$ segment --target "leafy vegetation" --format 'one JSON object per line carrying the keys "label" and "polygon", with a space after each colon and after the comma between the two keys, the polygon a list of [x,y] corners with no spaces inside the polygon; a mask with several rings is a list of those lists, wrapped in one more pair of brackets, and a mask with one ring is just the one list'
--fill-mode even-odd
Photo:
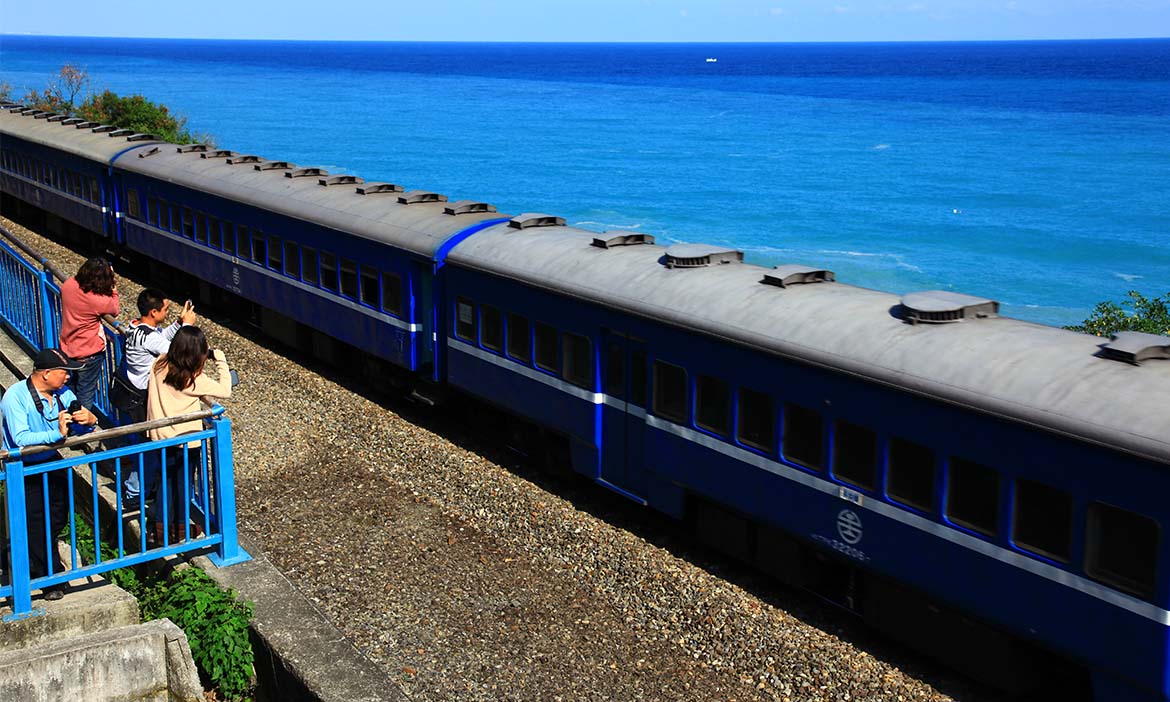
{"label": "leafy vegetation", "polygon": [[1066,329],[1107,337],[1122,331],[1135,331],[1170,336],[1170,293],[1163,297],[1148,298],[1135,291],[1130,291],[1128,295],[1129,301],[1124,307],[1112,301],[1101,302],[1094,309],[1092,315],[1081,324],[1066,326]]}
{"label": "leafy vegetation", "polygon": [[[37,109],[79,117],[91,121],[148,134],[173,143],[212,143],[207,135],[194,135],[186,126],[186,118],[175,114],[164,105],[153,102],[141,95],[121,96],[107,89],[97,94],[91,90],[91,80],[86,69],[67,62],[42,90],[29,89],[20,102]],[[0,100],[11,102],[14,98],[12,85],[0,82]]]}

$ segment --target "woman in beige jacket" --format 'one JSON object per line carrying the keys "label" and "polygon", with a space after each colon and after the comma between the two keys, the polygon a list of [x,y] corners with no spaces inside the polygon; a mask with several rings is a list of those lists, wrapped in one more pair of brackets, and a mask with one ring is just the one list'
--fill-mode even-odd
{"label": "woman in beige jacket", "polygon": [[[160,356],[152,366],[147,385],[147,421],[175,417],[199,411],[202,402],[214,398],[228,398],[231,394],[230,370],[223,352],[218,349],[211,353],[216,365],[218,380],[202,374],[209,355],[209,346],[203,331],[197,326],[188,325],[181,328],[172,340],[167,353]],[[189,471],[196,472],[200,464],[200,440],[187,442],[185,452],[178,445],[167,450],[166,472],[167,488],[167,511],[171,525],[171,542],[183,538],[183,470],[185,453]],[[202,430],[202,420],[193,420],[147,431],[151,440],[166,439]],[[156,540],[162,542],[161,500],[157,497],[150,513],[155,519]],[[195,487],[197,475],[191,474],[187,484],[189,488]]]}

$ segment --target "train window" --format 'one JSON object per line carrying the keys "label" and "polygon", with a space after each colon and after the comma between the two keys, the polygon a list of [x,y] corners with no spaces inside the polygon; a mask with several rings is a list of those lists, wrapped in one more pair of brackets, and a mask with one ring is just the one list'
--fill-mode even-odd
{"label": "train window", "polygon": [[385,311],[395,315],[401,316],[403,312],[402,297],[402,281],[400,276],[395,273],[382,273],[382,309]]}
{"label": "train window", "polygon": [[206,215],[201,212],[197,212],[194,234],[195,241],[202,244],[206,244],[207,220]]}
{"label": "train window", "polygon": [[237,255],[237,233],[238,229],[236,225],[230,222],[224,221],[222,226],[223,240],[223,251],[234,257]]}
{"label": "train window", "polygon": [[316,250],[308,247],[303,247],[301,251],[301,279],[305,282],[315,285],[319,284],[318,256]]}
{"label": "train window", "polygon": [[147,197],[147,219],[148,223],[161,228],[160,207],[158,199],[153,197]]}
{"label": "train window", "polygon": [[887,452],[887,492],[892,499],[907,505],[929,512],[934,510],[935,458],[932,449],[898,438],[891,438]]}
{"label": "train window", "polygon": [[457,337],[464,340],[474,342],[476,337],[476,324],[474,304],[469,299],[459,296],[456,300],[456,308],[455,331]]}
{"label": "train window", "polygon": [[503,328],[502,315],[498,309],[487,305],[480,305],[480,343],[483,347],[501,353],[503,346]]}
{"label": "train window", "polygon": [[630,357],[630,385],[629,402],[640,407],[645,407],[647,403],[647,356],[645,350],[633,350]]}
{"label": "train window", "polygon": [[222,240],[221,223],[219,219],[214,217],[208,217],[208,245],[218,250],[222,248]]}
{"label": "train window", "polygon": [[346,259],[340,259],[340,291],[343,296],[353,299],[357,299],[358,295],[358,284],[356,264],[352,260]]}
{"label": "train window", "polygon": [[250,239],[251,247],[251,260],[263,267],[267,262],[267,242],[262,232],[252,229]]}
{"label": "train window", "polygon": [[170,204],[170,231],[177,233],[181,233],[182,226],[181,207],[176,204]]}
{"label": "train window", "polygon": [[320,284],[322,288],[336,293],[338,289],[337,260],[333,254],[327,252],[320,252]]}
{"label": "train window", "polygon": [[557,334],[556,329],[549,325],[539,322],[535,322],[533,336],[533,354],[534,362],[537,367],[556,374],[559,370],[557,354]]}
{"label": "train window", "polygon": [[89,195],[88,199],[92,202],[96,204],[100,201],[100,189],[98,179],[95,177],[89,177]]}
{"label": "train window", "polygon": [[78,197],[83,197],[83,185],[82,176],[77,173],[72,173],[73,190],[73,194]]}
{"label": "train window", "polygon": [[138,192],[133,189],[128,189],[126,192],[127,210],[130,217],[134,219],[141,219],[141,213]]}
{"label": "train window", "polygon": [[774,408],[771,398],[763,393],[741,388],[738,394],[738,415],[737,438],[743,444],[765,451],[771,451],[774,445],[775,433],[775,421]]}
{"label": "train window", "polygon": [[284,245],[283,272],[287,275],[294,278],[300,278],[300,250],[298,245],[294,242],[285,240]]}
{"label": "train window", "polygon": [[562,366],[562,375],[568,381],[583,388],[590,389],[594,388],[594,366],[591,340],[583,336],[567,332],[562,335],[563,351]]}
{"label": "train window", "polygon": [[618,399],[623,399],[625,395],[624,349],[622,345],[617,343],[609,343],[606,347],[606,356],[604,386],[606,395]]}
{"label": "train window", "polygon": [[362,303],[376,309],[380,307],[380,298],[379,275],[377,270],[365,265],[360,267],[360,294]]}
{"label": "train window", "polygon": [[1015,495],[1012,534],[1013,541],[1022,548],[1062,562],[1067,562],[1070,556],[1073,506],[1071,495],[1064,491],[1038,482],[1018,478],[1015,482]]}
{"label": "train window", "polygon": [[789,461],[814,470],[821,470],[824,463],[824,428],[821,416],[816,411],[797,405],[785,404],[783,416],[782,449],[783,456]]}
{"label": "train window", "polygon": [[993,537],[998,532],[999,501],[999,475],[991,468],[959,458],[951,457],[948,472],[946,504],[946,515],[952,522]]}
{"label": "train window", "polygon": [[527,363],[530,359],[530,328],[528,320],[521,315],[509,314],[507,326],[507,355],[513,359]]}
{"label": "train window", "polygon": [[181,232],[183,236],[190,239],[194,238],[195,226],[194,216],[192,210],[187,207],[182,207],[181,213],[182,219],[182,230]]}
{"label": "train window", "polygon": [[877,445],[876,434],[870,429],[845,421],[836,421],[834,425],[833,475],[842,481],[863,489],[874,490],[877,484]]}
{"label": "train window", "polygon": [[1085,569],[1089,576],[1106,584],[1142,597],[1149,597],[1154,593],[1160,536],[1159,525],[1155,520],[1133,512],[1095,501],[1088,506]]}
{"label": "train window", "polygon": [[267,236],[267,265],[269,269],[279,272],[283,271],[283,246],[282,241],[279,237],[273,236]]}
{"label": "train window", "polygon": [[704,375],[697,375],[695,386],[695,422],[697,426],[723,436],[730,435],[730,392],[727,384],[720,380]]}
{"label": "train window", "polygon": [[653,409],[655,414],[679,423],[685,423],[687,410],[687,375],[685,369],[662,361],[655,361],[653,372]]}

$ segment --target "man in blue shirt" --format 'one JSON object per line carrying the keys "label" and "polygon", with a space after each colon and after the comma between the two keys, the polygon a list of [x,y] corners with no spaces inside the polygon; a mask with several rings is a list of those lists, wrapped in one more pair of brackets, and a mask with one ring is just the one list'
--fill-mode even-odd
{"label": "man in blue shirt", "polygon": [[[27,380],[9,387],[0,403],[3,419],[3,448],[9,450],[38,445],[50,445],[62,442],[69,433],[70,425],[77,425],[87,431],[96,423],[96,417],[86,408],[78,406],[69,411],[76,398],[72,390],[66,387],[71,372],[81,365],[72,361],[59,349],[48,348],[36,355],[33,372]],[[49,558],[53,558],[53,574],[65,570],[55,549],[56,536],[68,522],[68,485],[64,469],[24,478],[31,578],[48,575]],[[57,459],[60,454],[54,449],[22,457],[26,466]],[[45,588],[45,598],[50,600],[60,599],[64,593],[61,586]],[[45,494],[47,486],[49,503],[48,526],[50,531],[46,535]]]}

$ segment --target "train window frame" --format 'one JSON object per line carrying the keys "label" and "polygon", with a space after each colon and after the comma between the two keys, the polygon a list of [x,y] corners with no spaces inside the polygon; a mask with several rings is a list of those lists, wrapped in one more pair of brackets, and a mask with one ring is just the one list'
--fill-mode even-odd
{"label": "train window frame", "polygon": [[138,197],[138,193],[136,189],[126,189],[126,195],[127,213],[130,218],[141,221],[141,209]]}
{"label": "train window frame", "polygon": [[880,483],[880,470],[877,431],[861,424],[841,419],[835,419],[833,423],[832,436],[831,466],[830,473],[834,479],[858,489],[874,493]]}
{"label": "train window frame", "polygon": [[208,246],[216,250],[222,250],[223,246],[223,238],[221,225],[221,221],[218,217],[208,216]]}
{"label": "train window frame", "polygon": [[652,387],[651,392],[652,410],[655,415],[676,423],[684,425],[688,423],[689,393],[689,375],[685,367],[670,363],[656,358],[652,365]]}
{"label": "train window frame", "polygon": [[563,332],[561,336],[561,375],[567,382],[587,390],[594,390],[595,363],[592,341],[589,337],[571,332]]}
{"label": "train window frame", "polygon": [[83,186],[82,177],[79,173],[71,172],[71,189],[72,193],[75,197],[82,198],[83,196]]}
{"label": "train window frame", "polygon": [[318,253],[316,249],[306,246],[301,246],[301,270],[300,279],[304,282],[320,288],[320,274]]}
{"label": "train window frame", "polygon": [[[1103,502],[1094,501],[1087,504],[1085,520],[1084,570],[1087,576],[1098,582],[1147,600],[1152,599],[1156,591],[1159,569],[1159,553],[1162,537],[1162,527],[1157,520],[1141,513]],[[1130,561],[1139,565],[1149,564],[1149,572],[1140,574],[1120,572],[1110,564],[1102,564],[1104,554],[1115,554],[1119,551],[1130,551],[1124,555]],[[1134,547],[1138,530],[1133,523],[1139,520],[1147,523],[1143,526],[1152,527],[1152,540],[1139,555]],[[1129,519],[1132,523],[1119,529],[1106,530],[1103,521],[1113,513],[1111,518]]]}
{"label": "train window frame", "polygon": [[401,317],[403,313],[403,288],[402,277],[397,272],[385,272],[381,274],[382,291],[381,296],[381,308],[384,312]]}
{"label": "train window frame", "polygon": [[268,235],[266,238],[266,254],[265,265],[268,269],[279,273],[283,272],[283,242],[281,238],[274,235]]}
{"label": "train window frame", "polygon": [[238,238],[239,228],[234,222],[223,220],[221,231],[223,236],[222,250],[231,255],[233,259],[238,258]]}
{"label": "train window frame", "polygon": [[[933,448],[899,437],[889,437],[886,446],[885,479],[885,495],[894,503],[927,513],[934,513],[937,503],[938,467],[938,458]],[[925,493],[929,494],[929,502],[923,502],[919,499]],[[909,484],[909,489],[903,491],[902,486]],[[923,473],[928,473],[929,477],[925,479]],[[927,484],[923,489],[924,480]]]}
{"label": "train window frame", "polygon": [[180,234],[187,239],[195,240],[195,213],[189,206],[181,206],[182,225]]}
{"label": "train window frame", "polygon": [[[744,447],[765,453],[770,454],[775,450],[777,434],[776,405],[770,394],[739,386],[736,393],[735,405],[736,409],[735,428],[735,434],[736,442]],[[767,410],[766,422],[757,422],[753,420],[752,425],[767,426],[767,442],[757,441],[746,433],[745,418],[750,417],[756,417],[762,414],[760,406],[766,406]],[[754,407],[745,407],[745,400],[760,404]]]}
{"label": "train window frame", "polygon": [[207,215],[200,211],[195,211],[194,239],[198,244],[207,245]]}
{"label": "train window frame", "polygon": [[[948,522],[955,525],[990,538],[997,538],[1000,531],[1000,520],[1003,511],[1002,500],[1002,489],[1003,478],[996,469],[962,457],[950,456],[947,463],[946,484],[943,515]],[[990,529],[984,525],[953,513],[956,496],[956,477],[961,473],[968,473],[974,475],[980,471],[984,471],[994,478],[994,485],[990,493],[994,495],[994,518],[990,520],[992,525]],[[983,510],[987,506],[980,505]]]}
{"label": "train window frame", "polygon": [[559,342],[557,330],[554,326],[540,321],[534,321],[532,327],[532,353],[533,363],[536,368],[556,376],[560,371],[560,365]]}
{"label": "train window frame", "polygon": [[502,353],[504,342],[504,324],[502,312],[496,307],[485,304],[479,304],[479,344],[481,348],[497,353]]}
{"label": "train window frame", "polygon": [[267,254],[267,240],[264,234],[260,231],[255,229],[250,229],[250,248],[249,252],[250,260],[262,268],[266,268],[268,259]]}
{"label": "train window frame", "polygon": [[294,241],[286,239],[283,246],[284,251],[283,258],[283,272],[285,276],[299,280],[301,277],[301,247]]}
{"label": "train window frame", "polygon": [[101,191],[99,182],[97,178],[93,176],[89,176],[89,201],[95,204],[99,204],[101,196]]}
{"label": "train window frame", "polygon": [[[780,455],[785,461],[802,468],[818,473],[824,472],[826,463],[826,442],[825,419],[821,413],[809,407],[793,403],[784,403],[782,411],[780,445]],[[794,428],[808,428],[815,426],[817,430],[816,442],[792,439],[790,442],[789,436],[795,436]],[[808,460],[812,455],[802,456],[797,454],[812,446],[816,447],[816,462]],[[793,427],[794,423],[808,421],[807,427]],[[791,449],[800,447],[800,452],[795,452]]]}
{"label": "train window frame", "polygon": [[339,294],[343,297],[351,300],[358,301],[359,290],[358,289],[358,273],[357,264],[354,260],[341,257],[339,257],[338,262],[339,286]]}
{"label": "train window frame", "polygon": [[181,234],[182,226],[181,206],[177,203],[172,202],[170,205],[170,216],[169,223],[171,232],[177,234]]}
{"label": "train window frame", "polygon": [[[339,281],[338,258],[335,254],[325,251],[319,251],[319,266],[320,288],[335,293],[339,293]],[[331,275],[327,275],[327,271],[331,271]]]}
{"label": "train window frame", "polygon": [[161,221],[160,200],[156,197],[148,196],[147,201],[147,223],[161,229],[162,228]]}
{"label": "train window frame", "polygon": [[[727,438],[731,435],[731,386],[727,382],[709,375],[696,373],[694,378],[693,409],[695,427],[720,437]],[[717,417],[720,408],[711,406],[711,396],[716,395],[714,401],[717,405],[720,401],[717,395],[722,391],[722,417]],[[713,414],[708,414],[708,410],[713,410]],[[717,423],[721,418],[722,424]]]}
{"label": "train window frame", "polygon": [[455,300],[453,324],[453,330],[456,338],[475,344],[477,340],[477,328],[478,328],[475,303],[470,298],[463,296],[457,296]]}
{"label": "train window frame", "polygon": [[[1073,525],[1075,517],[1075,503],[1070,493],[1052,485],[1027,478],[1017,477],[1013,480],[1012,502],[1011,543],[1019,549],[1065,565],[1071,561],[1073,541]],[[1054,536],[1063,537],[1063,551],[1051,547],[1060,545],[1052,541],[1045,543],[1038,543]],[[1064,516],[1062,534],[1057,534],[1057,523],[1060,516]],[[1042,503],[1029,507],[1030,502]],[[1020,534],[1025,529],[1031,533]]]}
{"label": "train window frame", "polygon": [[359,303],[374,310],[381,309],[381,290],[379,270],[371,266],[361,264],[358,269]]}
{"label": "train window frame", "polygon": [[507,314],[505,333],[506,339],[506,348],[505,355],[513,360],[527,365],[531,363],[532,351],[532,334],[530,321],[527,317],[514,313]]}

